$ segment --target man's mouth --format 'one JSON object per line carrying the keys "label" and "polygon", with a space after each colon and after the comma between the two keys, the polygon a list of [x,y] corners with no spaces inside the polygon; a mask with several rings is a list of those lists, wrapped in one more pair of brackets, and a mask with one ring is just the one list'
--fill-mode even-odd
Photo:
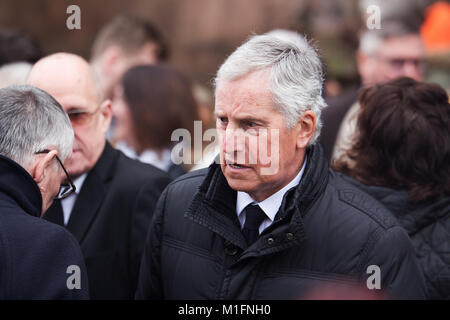
{"label": "man's mouth", "polygon": [[230,167],[232,169],[249,169],[250,167],[246,165],[238,164],[239,163],[226,162],[226,165]]}
{"label": "man's mouth", "polygon": [[251,167],[247,165],[245,164],[239,163],[238,164],[237,159],[229,158],[230,159],[225,158],[225,164],[232,169],[248,169]]}
{"label": "man's mouth", "polygon": [[230,167],[237,169],[248,168],[246,167],[241,165],[235,164],[229,164]]}

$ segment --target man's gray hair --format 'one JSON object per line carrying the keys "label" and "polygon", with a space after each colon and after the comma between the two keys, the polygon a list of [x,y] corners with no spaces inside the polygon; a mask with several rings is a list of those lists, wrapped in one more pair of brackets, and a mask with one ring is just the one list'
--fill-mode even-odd
{"label": "man's gray hair", "polygon": [[35,152],[41,151],[50,147],[56,148],[59,158],[63,161],[71,155],[74,135],[69,118],[61,106],[54,98],[44,91],[29,85],[21,86],[10,86],[6,88],[0,89],[0,154],[9,158],[19,163],[22,167],[26,168],[31,164]]}
{"label": "man's gray hair", "polygon": [[271,90],[276,109],[284,115],[287,128],[293,128],[305,111],[310,110],[316,115],[316,129],[309,143],[314,144],[319,136],[322,124],[320,118],[322,109],[327,106],[322,96],[323,80],[322,64],[318,54],[303,36],[293,31],[281,33],[278,29],[277,32],[252,36],[249,40],[234,51],[221,66],[215,79],[216,89],[220,81],[233,81],[254,71],[271,68],[270,80],[271,84]]}

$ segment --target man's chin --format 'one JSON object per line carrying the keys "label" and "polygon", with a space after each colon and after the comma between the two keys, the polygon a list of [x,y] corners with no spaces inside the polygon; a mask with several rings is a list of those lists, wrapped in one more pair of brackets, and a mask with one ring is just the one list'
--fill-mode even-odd
{"label": "man's chin", "polygon": [[253,183],[250,181],[237,179],[225,176],[229,186],[230,186],[230,188],[236,191],[240,191],[248,193],[251,193],[255,188],[254,183]]}
{"label": "man's chin", "polygon": [[75,166],[69,166],[68,165],[67,170],[72,181],[76,179],[82,175],[89,170],[87,170],[87,169]]}

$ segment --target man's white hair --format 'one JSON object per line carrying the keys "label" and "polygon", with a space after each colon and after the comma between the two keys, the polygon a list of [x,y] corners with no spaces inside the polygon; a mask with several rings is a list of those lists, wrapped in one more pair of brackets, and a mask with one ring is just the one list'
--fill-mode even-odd
{"label": "man's white hair", "polygon": [[322,63],[317,53],[304,37],[296,32],[283,30],[277,30],[271,33],[253,36],[245,43],[239,47],[227,58],[218,71],[215,80],[216,90],[221,81],[233,81],[254,71],[270,68],[271,91],[276,109],[284,115],[287,128],[293,128],[305,111],[310,110],[316,115],[316,129],[309,143],[314,144],[319,136],[322,124],[320,118],[322,109],[327,106],[322,96],[323,78]]}
{"label": "man's white hair", "polygon": [[13,160],[26,169],[32,162],[35,153],[51,147],[56,148],[59,157],[63,162],[71,155],[74,136],[73,130],[69,119],[66,113],[56,100],[43,90],[27,85],[20,86],[12,86],[0,89],[0,154]]}

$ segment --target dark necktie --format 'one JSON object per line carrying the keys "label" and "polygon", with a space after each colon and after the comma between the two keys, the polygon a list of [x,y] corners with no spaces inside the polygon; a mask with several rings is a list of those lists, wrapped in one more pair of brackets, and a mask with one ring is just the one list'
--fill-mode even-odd
{"label": "dark necktie", "polygon": [[54,223],[59,225],[64,226],[64,218],[63,211],[60,200],[54,200],[54,202],[51,207],[47,210],[43,217],[45,220],[50,221]]}
{"label": "dark necktie", "polygon": [[266,216],[263,210],[258,205],[254,205],[250,204],[245,208],[246,218],[245,223],[242,231],[245,238],[249,246],[254,242],[255,242],[259,235],[259,227],[263,220],[265,220]]}

